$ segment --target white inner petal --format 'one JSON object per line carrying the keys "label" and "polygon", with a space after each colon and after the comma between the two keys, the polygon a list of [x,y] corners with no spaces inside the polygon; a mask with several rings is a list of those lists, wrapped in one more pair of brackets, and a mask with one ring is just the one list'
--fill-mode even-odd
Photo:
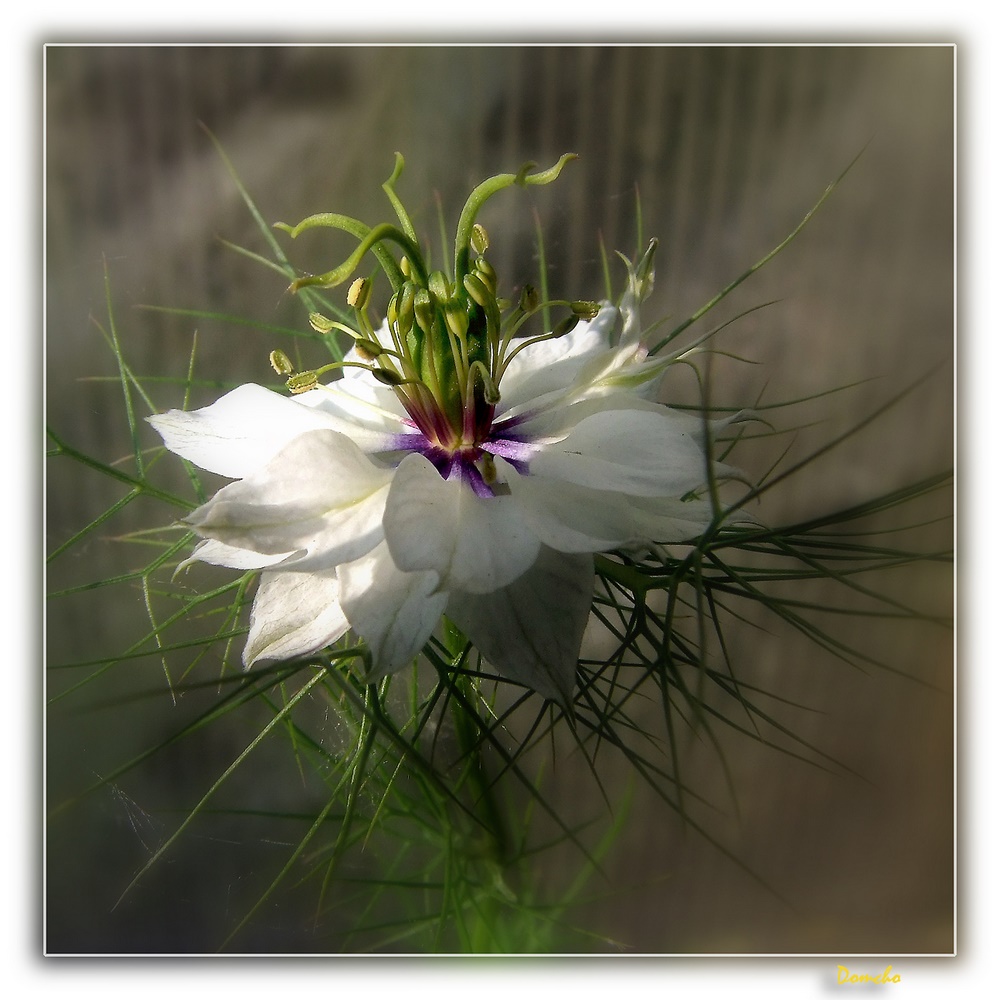
{"label": "white inner petal", "polygon": [[358,377],[345,377],[299,395],[295,399],[302,404],[350,421],[358,426],[374,431],[395,435],[412,431],[412,427],[406,422],[407,416],[397,397],[390,389],[375,382],[371,375],[356,369],[346,369],[347,372],[357,371]]}
{"label": "white inner petal", "polygon": [[525,525],[512,498],[508,496],[484,498],[478,496],[460,479],[444,480],[432,464],[421,455],[410,454],[399,466],[389,491],[384,520],[385,536],[396,564],[406,571],[433,570],[439,575],[443,590],[455,588],[476,593],[488,592],[509,584],[533,564],[539,549],[539,540]]}

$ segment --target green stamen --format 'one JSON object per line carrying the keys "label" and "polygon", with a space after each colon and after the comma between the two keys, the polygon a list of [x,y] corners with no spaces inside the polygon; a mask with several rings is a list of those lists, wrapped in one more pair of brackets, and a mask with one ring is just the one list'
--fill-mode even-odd
{"label": "green stamen", "polygon": [[270,354],[269,358],[271,366],[277,374],[287,376],[292,374],[295,370],[294,366],[286,354],[280,350],[273,350]]}
{"label": "green stamen", "polygon": [[489,246],[489,241],[486,229],[480,224],[476,223],[473,227],[470,242],[473,250],[479,255],[484,254]]}
{"label": "green stamen", "polygon": [[360,311],[364,311],[368,306],[371,296],[372,286],[370,280],[359,276],[351,285],[348,291],[347,300],[349,306]]}
{"label": "green stamen", "polygon": [[287,379],[286,386],[292,394],[300,394],[315,388],[318,386],[318,377],[316,371],[308,371],[292,375]]}

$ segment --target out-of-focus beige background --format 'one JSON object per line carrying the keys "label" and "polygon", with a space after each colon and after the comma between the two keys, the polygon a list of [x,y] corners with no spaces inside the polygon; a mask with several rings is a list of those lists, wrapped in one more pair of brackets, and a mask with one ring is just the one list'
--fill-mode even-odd
{"label": "out-of-focus beige background", "polygon": [[[266,379],[270,335],[221,323],[136,310],[143,303],[236,314],[264,324],[302,324],[301,313],[271,276],[223,247],[216,237],[264,249],[199,120],[216,133],[268,221],[294,221],[318,211],[344,211],[372,224],[392,216],[380,188],[399,149],[408,162],[398,189],[424,231],[436,239],[435,190],[451,225],[474,183],[532,160],[546,166],[567,150],[581,155],[551,188],[506,192],[483,213],[501,282],[516,286],[536,276],[533,209],[543,222],[552,293],[576,299],[602,294],[599,233],[609,250],[636,248],[635,191],[640,191],[644,236],[659,237],[657,284],[644,316],[682,319],[781,240],[857,153],[864,153],[833,197],[787,250],[720,308],[719,321],[760,302],[781,301],[733,326],[721,346],[758,364],[712,361],[712,399],[742,405],[804,397],[871,378],[862,386],[774,418],[786,427],[801,424],[789,461],[828,441],[923,373],[934,373],[899,407],[767,498],[758,513],[771,523],[802,519],[903,485],[952,465],[954,51],[949,47],[549,47],[50,47],[46,53],[47,420],[70,445],[111,460],[129,455],[129,437],[116,386],[93,378],[117,373],[92,316],[106,323],[102,268],[109,271],[119,338],[136,372],[184,375],[194,329],[198,330],[197,378],[228,383]],[[724,738],[739,808],[728,799],[713,752],[695,739],[685,750],[687,781],[704,784],[720,807],[713,833],[785,899],[780,902],[640,788],[625,836],[606,863],[612,884],[638,887],[596,902],[579,919],[637,952],[951,952],[953,945],[953,817],[952,646],[949,632],[913,624],[877,624],[868,632],[853,618],[831,624],[909,677],[841,664],[774,622],[740,634],[734,656],[755,680],[813,711],[786,710],[788,725],[858,774],[828,773],[740,737]],[[52,823],[48,836],[48,948],[58,951],[200,951],[217,946],[228,892],[256,875],[254,862],[220,842],[188,845],[164,878],[111,909],[118,893],[158,840],[238,749],[222,732],[193,759],[168,755]],[[127,714],[94,703],[156,685],[156,665],[115,672],[53,708],[48,723],[48,786],[53,805],[72,795],[178,725],[169,697],[140,699]],[[55,664],[107,655],[143,633],[143,597],[118,590],[65,597],[48,606],[48,658]],[[48,471],[48,538],[54,549],[121,495],[105,479],[68,462]],[[134,559],[109,528],[51,564],[52,589],[125,571]],[[895,596],[938,614],[950,613],[951,571],[940,566],[885,579]],[[310,950],[309,933],[273,917],[247,950]],[[301,267],[322,271],[346,256],[350,243],[302,240],[289,253]],[[552,793],[570,808],[590,778],[569,759]],[[163,506],[125,512],[124,527],[150,526],[171,515]],[[747,453],[748,473],[761,474],[778,452],[765,446]],[[693,381],[680,374],[664,388],[673,400],[693,400]],[[176,388],[164,384],[153,400],[160,408],[180,404]],[[275,847],[262,844],[260,866],[274,871]],[[928,529],[935,545],[949,545],[948,525]],[[211,401],[218,387],[196,390],[192,406]],[[49,691],[60,692],[68,681],[54,670]],[[947,495],[926,516],[949,513]]]}

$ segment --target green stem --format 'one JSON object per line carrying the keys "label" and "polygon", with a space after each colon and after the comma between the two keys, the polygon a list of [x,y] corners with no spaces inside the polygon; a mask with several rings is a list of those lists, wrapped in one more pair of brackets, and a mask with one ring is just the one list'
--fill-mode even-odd
{"label": "green stem", "polygon": [[505,826],[492,786],[484,766],[482,756],[482,742],[479,736],[479,728],[468,715],[478,700],[475,680],[463,674],[455,674],[451,680],[462,697],[451,699],[452,714],[466,776],[471,783],[473,795],[473,805],[484,827],[490,833],[490,855],[494,862],[501,863],[507,854],[508,842]]}

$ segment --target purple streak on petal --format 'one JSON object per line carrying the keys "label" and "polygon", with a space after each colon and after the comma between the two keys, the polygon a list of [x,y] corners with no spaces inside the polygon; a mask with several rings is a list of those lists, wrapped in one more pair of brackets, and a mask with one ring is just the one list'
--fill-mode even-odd
{"label": "purple streak on petal", "polygon": [[459,478],[472,489],[477,496],[484,498],[490,498],[494,496],[492,489],[487,485],[477,467],[472,462],[455,455],[447,475],[447,479]]}
{"label": "purple streak on petal", "polygon": [[488,441],[482,442],[481,449],[510,461],[526,463],[538,452],[538,446],[530,442],[520,441],[509,438],[495,438]]}
{"label": "purple streak on petal", "polygon": [[400,433],[389,436],[388,445],[384,450],[389,451],[412,451],[426,454],[433,447],[424,435],[418,431],[410,433]]}

